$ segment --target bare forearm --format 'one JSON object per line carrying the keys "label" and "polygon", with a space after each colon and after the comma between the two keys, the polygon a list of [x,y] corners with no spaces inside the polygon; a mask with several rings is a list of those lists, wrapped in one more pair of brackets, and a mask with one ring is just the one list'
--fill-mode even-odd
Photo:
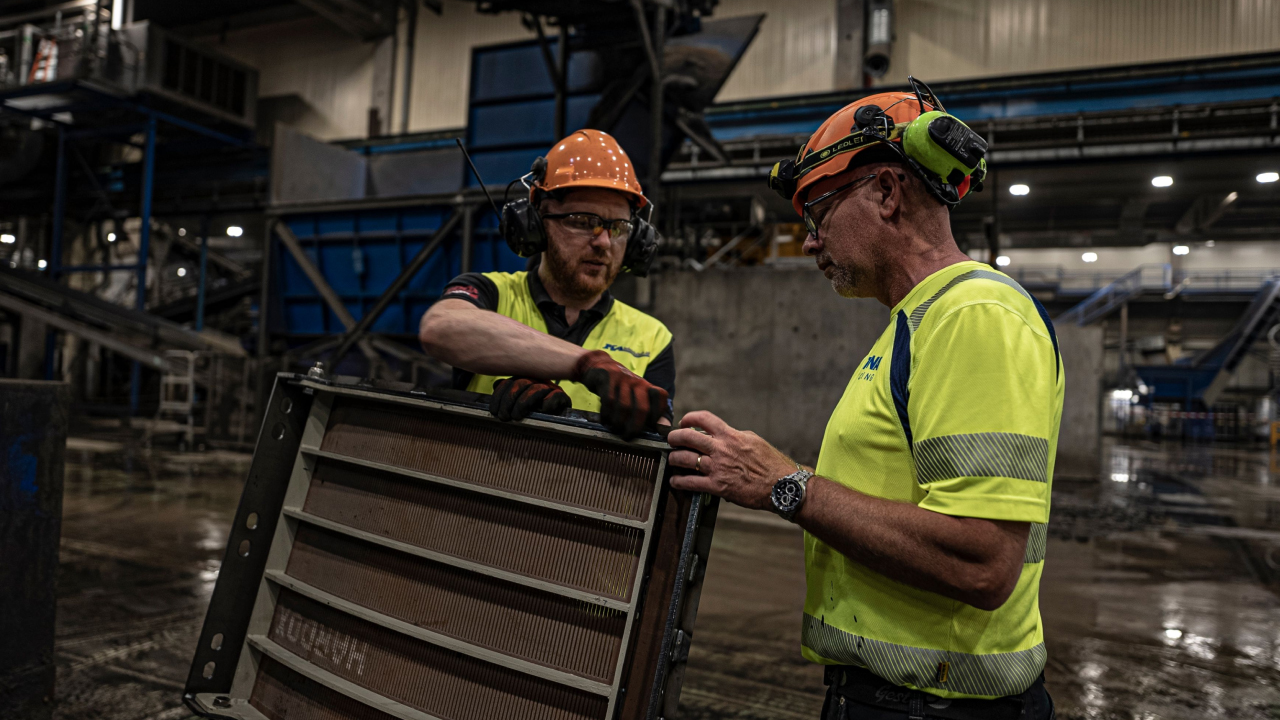
{"label": "bare forearm", "polygon": [[514,375],[539,379],[564,379],[570,377],[575,364],[586,351],[582,348],[533,329],[507,317],[477,308],[462,300],[441,300],[424,316],[420,326],[420,340],[427,353],[453,366],[477,373],[491,375]]}
{"label": "bare forearm", "polygon": [[1029,528],[1028,524],[947,516],[907,503],[893,502],[856,492],[825,478],[815,477],[810,481],[805,501],[796,519],[801,526],[840,553],[892,579],[990,611],[1003,604],[1017,583]]}

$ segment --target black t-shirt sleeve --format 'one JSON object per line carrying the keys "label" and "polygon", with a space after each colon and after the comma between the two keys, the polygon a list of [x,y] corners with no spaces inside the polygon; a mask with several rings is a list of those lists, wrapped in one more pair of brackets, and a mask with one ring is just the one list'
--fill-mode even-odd
{"label": "black t-shirt sleeve", "polygon": [[676,372],[674,356],[674,339],[664,350],[659,353],[647,367],[643,377],[648,382],[667,391],[671,402],[663,415],[669,419],[674,419],[673,406],[675,394],[675,378]]}
{"label": "black t-shirt sleeve", "polygon": [[459,299],[467,301],[483,309],[494,311],[498,308],[499,293],[495,283],[480,273],[463,273],[450,281],[445,287],[440,299]]}

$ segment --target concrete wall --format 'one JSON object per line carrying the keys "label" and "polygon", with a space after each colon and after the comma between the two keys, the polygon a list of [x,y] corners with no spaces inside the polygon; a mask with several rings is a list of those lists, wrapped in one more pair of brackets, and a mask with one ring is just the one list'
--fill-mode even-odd
{"label": "concrete wall", "polygon": [[1268,0],[1161,0],[1157,2],[1119,2],[1115,0],[896,0],[895,42],[889,71],[880,84],[903,84],[909,73],[928,81],[1002,75],[1267,51],[1280,48],[1280,5]]}
{"label": "concrete wall", "polygon": [[678,384],[676,402],[676,416],[699,408],[712,411],[737,428],[755,431],[800,462],[815,462],[826,422],[861,360],[888,325],[888,309],[873,300],[846,300],[837,296],[821,273],[811,270],[779,271],[743,269],[721,271],[668,273],[655,278],[653,314],[662,319],[675,334]]}
{"label": "concrete wall", "polygon": [[368,111],[371,104],[376,44],[362,42],[325,20],[315,17],[277,23],[228,32],[223,43],[219,37],[201,38],[211,47],[259,70],[259,124],[271,129],[277,120],[318,139],[331,140],[366,136],[368,128]]}
{"label": "concrete wall", "polygon": [[[666,323],[675,335],[678,383],[676,417],[696,409],[710,410],[737,428],[753,430],[802,463],[815,462],[827,420],[856,368],[889,323],[888,309],[873,300],[846,300],[836,295],[823,275],[813,270],[739,269],[667,273],[654,278],[652,313]],[[1073,325],[1058,330],[1067,376],[1067,392],[1058,451],[1058,476],[1095,476],[1098,459],[1098,415],[1103,346],[1101,326],[1081,328]]]}
{"label": "concrete wall", "polygon": [[1103,327],[1099,325],[1081,327],[1073,323],[1061,323],[1055,326],[1063,362],[1066,381],[1065,394],[1055,469],[1055,477],[1097,478],[1100,459],[1100,401],[1103,371]]}
{"label": "concrete wall", "polygon": [[[1178,0],[1132,3],[1103,0],[898,0],[891,68],[879,84],[903,84],[908,73],[931,81],[1280,49],[1280,5],[1262,0]],[[326,21],[314,16],[198,38],[261,72],[260,94],[268,128],[278,119],[324,140],[365,136],[375,77],[375,44],[362,42]],[[721,0],[712,17],[720,18],[766,13],[761,31],[718,96],[720,101],[826,92],[838,89],[839,78],[859,75],[856,68],[838,67],[838,0]],[[472,47],[534,38],[521,24],[518,13],[479,14],[471,1],[448,0],[441,15],[421,10],[417,24],[409,132],[464,126]],[[400,91],[405,53],[398,52],[394,68],[382,68],[395,85],[389,96],[392,131],[400,133]],[[398,36],[401,49],[409,29],[403,15]]]}

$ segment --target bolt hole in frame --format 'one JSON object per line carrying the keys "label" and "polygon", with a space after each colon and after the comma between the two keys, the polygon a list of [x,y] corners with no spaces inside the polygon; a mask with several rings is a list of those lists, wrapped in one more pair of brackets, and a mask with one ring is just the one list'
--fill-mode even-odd
{"label": "bolt hole in frame", "polygon": [[[487,414],[487,400],[469,393],[427,393],[406,384],[358,382],[353,378],[319,379],[281,373],[277,380],[239,509],[184,695],[189,707],[202,716],[259,720],[264,716],[248,704],[268,672],[331,694],[325,704],[357,703],[351,717],[389,717],[431,719],[455,715],[422,702],[393,700],[361,677],[336,675],[293,653],[304,651],[273,642],[281,617],[320,612],[344,628],[345,642],[360,642],[362,664],[377,634],[395,630],[430,651],[433,645],[461,660],[553,691],[575,693],[592,709],[563,716],[606,720],[650,720],[669,715],[678,702],[681,683],[717,507],[716,500],[669,489],[665,457],[670,448],[656,436],[625,444],[582,413],[566,418],[537,417],[523,423],[499,424]],[[478,573],[489,582],[512,583],[510,591],[578,597],[628,622],[599,681],[510,655],[510,648],[499,652],[398,620],[379,611],[317,589],[291,575],[290,552],[309,552],[307,534],[338,533],[344,543],[366,541],[369,553],[401,552],[402,562],[444,562],[455,573]],[[644,540],[629,579],[614,589],[616,601],[445,555],[319,518],[302,509],[315,471],[339,480],[337,469],[376,481],[378,477],[510,508],[528,516],[564,514],[565,521],[607,524]],[[616,463],[657,462],[644,490],[646,510],[617,516],[546,496],[526,496],[484,486],[484,478],[439,476],[384,464],[402,460],[360,458],[367,426],[358,425],[346,448],[319,448],[336,420],[328,412],[342,403],[392,409],[383,424],[394,429],[423,415],[434,416],[438,431],[462,439],[462,451],[473,436],[486,435],[486,447],[524,446],[531,460],[559,447],[578,474],[566,475],[559,488],[581,487],[577,446],[596,452],[597,487],[610,486]],[[225,652],[212,650],[213,635],[222,633]],[[535,711],[511,714],[536,720],[547,712]],[[548,447],[528,444],[533,435],[547,438]],[[252,534],[254,541],[247,557],[238,551]],[[517,631],[515,643],[534,635]],[[492,687],[508,694],[510,686],[501,684]],[[424,675],[380,674],[420,679]],[[447,682],[435,692],[446,696]],[[444,512],[428,504],[428,513]],[[494,474],[500,463],[481,474]]]}

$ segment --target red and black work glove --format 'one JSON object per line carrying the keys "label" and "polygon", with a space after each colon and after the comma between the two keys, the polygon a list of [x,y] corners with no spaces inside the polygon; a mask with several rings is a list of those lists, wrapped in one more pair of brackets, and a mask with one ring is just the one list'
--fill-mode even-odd
{"label": "red and black work glove", "polygon": [[536,412],[555,415],[561,414],[571,407],[571,401],[567,394],[557,385],[551,382],[526,378],[512,377],[495,382],[490,403],[490,412],[501,421],[521,420]]}
{"label": "red and black work glove", "polygon": [[656,424],[668,408],[668,392],[649,383],[613,359],[607,352],[598,350],[583,355],[576,364],[571,379],[584,385],[601,399],[600,415],[602,424],[625,439],[634,437],[648,430],[656,430]]}

